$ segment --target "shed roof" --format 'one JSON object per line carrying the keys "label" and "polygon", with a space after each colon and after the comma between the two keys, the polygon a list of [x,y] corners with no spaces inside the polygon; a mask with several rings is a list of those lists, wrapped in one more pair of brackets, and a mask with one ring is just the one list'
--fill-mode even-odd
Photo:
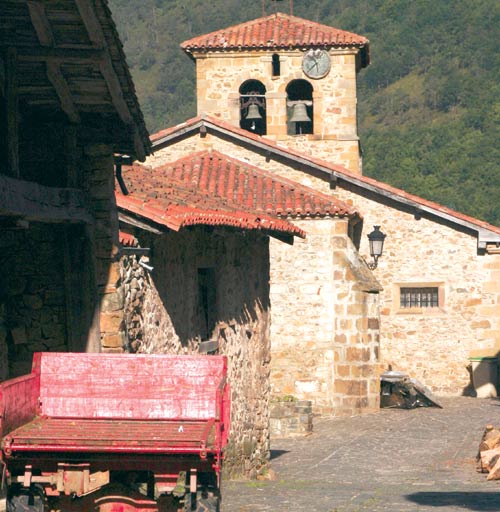
{"label": "shed roof", "polygon": [[2,0],[1,5],[0,49],[4,49],[7,66],[0,66],[0,70],[5,68],[15,73],[18,100],[24,105],[42,111],[63,111],[72,123],[79,123],[97,117],[108,122],[115,151],[131,154],[142,160],[149,151],[150,145],[147,131],[119,37],[106,0],[68,0],[35,2],[26,0]]}
{"label": "shed roof", "polygon": [[117,190],[116,195],[118,208],[174,230],[191,225],[219,225],[251,230],[260,230],[304,237],[305,233],[286,219],[287,217],[304,218],[312,216],[343,216],[354,217],[358,215],[355,209],[340,201],[288,180],[277,177],[245,162],[227,156],[216,151],[205,151],[189,155],[174,162],[154,169],[138,164],[123,168],[123,176],[130,194],[126,195]]}
{"label": "shed roof", "polygon": [[180,46],[188,53],[214,51],[228,51],[238,49],[260,49],[273,50],[293,48],[299,48],[303,49],[320,47],[339,48],[356,47],[362,49],[362,65],[366,66],[369,62],[369,42],[367,38],[356,34],[284,13],[276,13],[271,15],[235,25],[184,41]]}

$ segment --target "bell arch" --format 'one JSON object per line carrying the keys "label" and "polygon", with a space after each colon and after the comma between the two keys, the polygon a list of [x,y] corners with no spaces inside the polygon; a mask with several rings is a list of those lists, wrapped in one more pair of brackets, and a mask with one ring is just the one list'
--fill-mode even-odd
{"label": "bell arch", "polygon": [[314,129],[313,116],[314,112],[313,97],[313,86],[307,80],[301,79],[295,79],[288,83],[286,88],[287,116],[287,135],[293,135],[310,134],[314,133]]}
{"label": "bell arch", "polygon": [[264,136],[267,132],[266,105],[266,88],[264,84],[258,80],[250,79],[242,83],[239,89],[240,121],[240,127],[248,131]]}

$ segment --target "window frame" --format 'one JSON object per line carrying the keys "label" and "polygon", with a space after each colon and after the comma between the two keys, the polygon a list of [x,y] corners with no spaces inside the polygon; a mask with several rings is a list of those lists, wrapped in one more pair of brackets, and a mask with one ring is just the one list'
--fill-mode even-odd
{"label": "window frame", "polygon": [[[393,312],[399,315],[410,315],[417,314],[434,315],[446,313],[445,304],[445,282],[400,282],[393,285]],[[413,289],[418,290],[427,289],[429,288],[437,288],[438,294],[438,306],[401,307],[401,289]]]}

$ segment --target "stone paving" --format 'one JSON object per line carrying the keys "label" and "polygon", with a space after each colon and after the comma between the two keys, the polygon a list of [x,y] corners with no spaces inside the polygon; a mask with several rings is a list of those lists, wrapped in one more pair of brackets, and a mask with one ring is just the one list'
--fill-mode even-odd
{"label": "stone paving", "polygon": [[256,512],[260,511],[281,512],[366,512],[389,511],[394,512],[435,511],[500,511],[500,481],[487,481],[485,474],[476,473],[475,458],[484,427],[488,422],[500,426],[500,400],[459,397],[442,399],[443,409],[425,408],[410,410],[382,409],[379,413],[348,418],[315,419],[314,434],[304,438],[273,440],[272,468],[277,474],[275,481],[241,482],[223,482],[223,512]]}

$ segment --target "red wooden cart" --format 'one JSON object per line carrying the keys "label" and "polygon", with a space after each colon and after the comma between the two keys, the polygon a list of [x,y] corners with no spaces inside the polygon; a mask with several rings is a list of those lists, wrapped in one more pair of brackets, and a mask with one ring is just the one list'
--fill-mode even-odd
{"label": "red wooden cart", "polygon": [[2,480],[8,484],[7,512],[96,511],[102,512],[218,511],[220,499],[220,473],[224,447],[227,443],[230,405],[229,388],[226,382],[227,362],[224,356],[194,356],[58,353],[37,353],[34,357],[32,373],[0,384],[0,424]]}

